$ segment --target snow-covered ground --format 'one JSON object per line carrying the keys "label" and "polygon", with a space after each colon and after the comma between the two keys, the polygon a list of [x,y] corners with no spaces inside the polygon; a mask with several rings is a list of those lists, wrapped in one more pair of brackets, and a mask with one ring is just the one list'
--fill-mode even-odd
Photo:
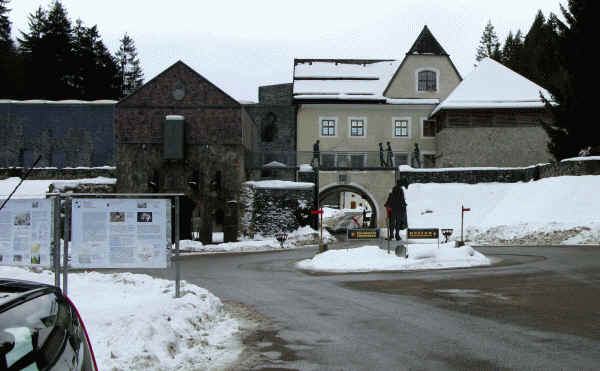
{"label": "snow-covered ground", "polygon": [[600,244],[600,176],[564,176],[542,179],[537,181],[515,183],[447,184],[411,184],[405,194],[408,205],[407,210],[409,226],[413,228],[428,227],[451,228],[455,230],[450,240],[460,240],[461,216],[461,205],[472,210],[464,213],[464,239],[474,244],[596,244]]}
{"label": "snow-covered ground", "polygon": [[[211,253],[226,252],[251,252],[275,250],[281,249],[281,244],[273,237],[256,236],[252,239],[248,239],[237,242],[233,242],[223,243],[223,233],[213,233],[213,241],[218,242],[214,244],[204,245],[200,241],[184,240],[180,240],[180,249],[186,252]],[[308,226],[300,228],[288,234],[288,238],[284,243],[284,249],[312,246],[319,243],[319,232],[312,229]],[[332,243],[337,239],[324,229],[323,232],[323,239],[324,243]]]}
{"label": "snow-covered ground", "polygon": [[440,269],[480,266],[492,264],[489,258],[467,246],[455,248],[455,243],[446,243],[439,246],[435,244],[410,244],[406,246],[408,258],[396,256],[393,250],[389,252],[377,246],[366,246],[350,249],[330,250],[317,255],[311,259],[307,259],[297,263],[297,268],[315,271],[338,272],[398,271],[409,270]]}
{"label": "snow-covered ground", "polygon": [[[228,315],[223,309],[223,305],[219,298],[203,288],[182,281],[181,298],[174,299],[174,282],[160,279],[155,279],[147,275],[129,273],[107,274],[91,272],[87,273],[73,273],[69,275],[69,296],[77,307],[87,328],[100,370],[196,370],[221,369],[233,363],[244,347],[234,334],[239,331],[239,322]],[[0,266],[0,276],[54,284],[54,275],[49,271],[35,272],[19,267]]]}

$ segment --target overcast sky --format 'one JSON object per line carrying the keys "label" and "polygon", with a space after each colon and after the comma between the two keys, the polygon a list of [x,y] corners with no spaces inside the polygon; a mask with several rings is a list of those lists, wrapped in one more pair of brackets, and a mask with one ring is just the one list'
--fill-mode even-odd
{"label": "overcast sky", "polygon": [[[491,20],[501,41],[512,31],[519,29],[526,33],[540,8],[547,17],[551,13],[560,14],[560,3],[566,6],[567,0],[397,0],[383,1],[345,0],[341,1],[319,0],[286,1],[276,0],[233,1],[229,0],[211,1],[179,0],[162,1],[150,0],[139,1],[128,0],[62,0],[73,23],[79,17],[88,26],[97,25],[108,48],[113,52],[118,48],[119,40],[126,31],[135,41],[147,81],[178,60],[182,60],[237,100],[257,100],[257,88],[261,85],[291,82],[294,58],[381,58],[402,59],[425,24],[449,54],[463,77],[471,71],[475,62],[475,52],[486,23]],[[20,35],[19,30],[28,32],[28,15],[41,6],[47,9],[53,0],[11,0],[10,5],[13,37]]]}

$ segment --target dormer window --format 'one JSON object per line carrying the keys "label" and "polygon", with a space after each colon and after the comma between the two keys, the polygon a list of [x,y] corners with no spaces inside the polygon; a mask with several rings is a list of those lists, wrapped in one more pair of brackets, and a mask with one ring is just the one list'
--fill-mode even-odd
{"label": "dormer window", "polygon": [[430,70],[423,70],[418,72],[418,91],[437,91],[437,75],[436,71]]}

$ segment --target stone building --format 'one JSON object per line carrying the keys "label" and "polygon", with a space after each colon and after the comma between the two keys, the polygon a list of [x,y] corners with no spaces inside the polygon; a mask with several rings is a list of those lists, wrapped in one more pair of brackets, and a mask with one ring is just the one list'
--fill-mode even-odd
{"label": "stone building", "polygon": [[116,163],[118,169],[117,192],[182,192],[186,195],[181,204],[183,232],[181,238],[189,238],[193,228],[204,244],[211,242],[213,232],[223,228],[225,241],[236,241],[238,230],[238,209],[237,204],[241,183],[248,178],[246,163],[248,155],[257,149],[257,130],[253,120],[241,104],[185,64],[178,61],[117,104],[115,115],[115,131],[117,148]]}
{"label": "stone building", "polygon": [[254,179],[267,178],[274,178],[286,180],[294,180],[296,169],[296,107],[292,98],[292,83],[286,83],[259,87],[259,102],[254,104],[246,104],[244,107],[256,123],[259,135],[257,151],[253,153],[249,159],[249,165]]}
{"label": "stone building", "polygon": [[437,144],[436,167],[509,167],[528,166],[551,161],[551,156],[547,150],[548,137],[540,122],[549,122],[551,117],[539,95],[541,94],[551,101],[549,92],[506,67],[490,58],[486,58],[480,62],[477,68],[463,80],[453,92],[433,111],[431,116],[436,122],[436,140]]}
{"label": "stone building", "polygon": [[55,101],[33,100],[22,101],[8,100],[0,100],[0,167],[30,167],[40,154],[41,159],[37,166],[42,167],[86,167],[114,165],[114,112],[116,101],[107,100],[93,101],[79,101],[75,100]]}
{"label": "stone building", "polygon": [[[343,205],[346,194],[367,202],[379,227],[385,224],[384,202],[400,174],[398,168],[401,164],[425,168],[483,166],[527,166],[549,161],[546,143],[548,139],[540,124],[540,120],[548,120],[540,94],[550,97],[545,90],[493,60],[484,60],[464,81],[446,52],[426,25],[402,60],[386,59],[294,59],[293,99],[297,106],[297,137],[298,163],[311,163],[318,166],[319,202]],[[313,158],[313,146],[319,140],[319,153]]]}

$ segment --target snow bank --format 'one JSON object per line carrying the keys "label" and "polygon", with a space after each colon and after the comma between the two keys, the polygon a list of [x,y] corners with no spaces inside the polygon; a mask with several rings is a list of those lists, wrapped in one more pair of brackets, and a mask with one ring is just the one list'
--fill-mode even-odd
{"label": "snow bank", "polygon": [[561,176],[524,183],[440,184],[411,184],[405,194],[408,205],[407,211],[410,228],[428,227],[453,228],[454,232],[451,239],[460,240],[461,206],[472,209],[464,214],[464,239],[480,243],[551,244],[600,243],[600,198],[595,194],[600,188],[600,176]]}
{"label": "snow bank", "polygon": [[340,272],[399,271],[412,270],[458,268],[490,265],[491,261],[482,254],[467,246],[456,248],[454,243],[441,244],[439,249],[436,245],[407,245],[408,258],[397,257],[392,250],[388,255],[387,251],[376,246],[365,246],[351,249],[331,250],[316,255],[315,257],[298,262],[296,266],[301,269],[317,271]]}
{"label": "snow bank", "polygon": [[[264,237],[256,234],[253,239],[247,239],[237,242],[220,243],[208,245],[205,245],[198,241],[184,240],[180,240],[180,249],[186,252],[201,252],[205,253],[226,252],[245,252],[262,251],[277,250],[281,249],[281,244],[273,237]],[[288,234],[288,238],[284,244],[284,248],[294,248],[319,244],[320,232],[314,230],[309,226],[304,226]],[[330,234],[327,230],[323,229],[323,239],[324,243],[331,243],[336,241],[335,237]]]}
{"label": "snow bank", "polygon": [[[69,297],[74,301],[87,327],[100,370],[181,370],[222,368],[233,362],[241,352],[242,346],[233,336],[239,330],[238,322],[225,313],[221,301],[209,291],[194,285],[182,282],[182,297],[174,299],[174,282],[160,279],[155,279],[147,275],[129,273],[105,274],[92,272],[88,273],[74,273],[69,275]],[[48,271],[38,273],[15,267],[0,266],[0,276],[54,284],[54,275]]]}
{"label": "snow bank", "polygon": [[[116,184],[116,178],[99,177],[94,178],[90,178],[67,180],[25,180],[14,195],[13,198],[45,198],[47,192],[49,192],[50,185],[53,185],[56,190],[60,191],[66,188],[73,188],[80,184]],[[7,196],[11,193],[21,180],[21,178],[15,177],[0,180],[0,198]]]}

